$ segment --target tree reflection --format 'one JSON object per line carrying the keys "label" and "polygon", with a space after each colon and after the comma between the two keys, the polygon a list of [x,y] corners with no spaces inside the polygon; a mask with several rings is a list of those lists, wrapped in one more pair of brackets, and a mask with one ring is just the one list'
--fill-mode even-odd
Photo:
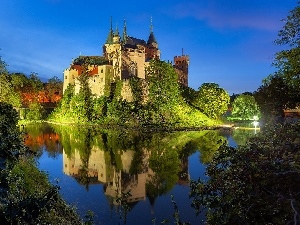
{"label": "tree reflection", "polygon": [[78,175],[76,179],[79,183],[85,186],[88,191],[89,187],[89,186],[91,179],[90,180],[91,175],[89,173],[89,161],[91,154],[91,141],[92,137],[91,132],[91,128],[87,127],[89,128],[81,130],[77,137],[79,137],[77,142],[75,142],[76,144],[76,148],[78,149],[80,157],[82,163],[81,166],[78,171]]}
{"label": "tree reflection", "polygon": [[199,150],[201,154],[200,155],[200,159],[202,163],[206,164],[210,162],[211,162],[212,159],[214,154],[225,141],[226,143],[226,138],[219,135],[218,131],[207,131],[206,133],[197,140]]}
{"label": "tree reflection", "polygon": [[37,157],[41,155],[44,148],[47,149],[48,156],[52,158],[56,158],[58,155],[62,153],[62,147],[60,143],[60,137],[50,126],[45,123],[40,123],[42,124],[26,125],[23,130],[24,134],[24,141],[25,145],[31,149],[33,151],[37,153]]}
{"label": "tree reflection", "polygon": [[155,198],[156,197],[164,194],[171,190],[178,180],[178,177],[180,162],[177,152],[169,148],[164,148],[162,149],[158,148],[155,150],[151,151],[151,155],[149,161],[149,166],[154,174],[149,174],[149,178],[146,184],[147,196],[151,198]]}
{"label": "tree reflection", "polygon": [[[211,160],[212,156],[218,149],[218,147],[227,139],[221,136],[217,131],[207,131],[171,132],[167,133],[149,132],[143,132],[124,130],[100,129],[93,127],[60,126],[54,125],[53,128],[59,137],[63,148],[63,167],[64,173],[73,177],[82,185],[89,189],[89,185],[98,183],[103,184],[103,191],[109,200],[109,204],[117,209],[124,208],[129,211],[141,200],[148,198],[151,204],[154,204],[156,197],[166,194],[176,185],[187,185],[189,181],[189,156],[195,153],[197,150],[201,152],[201,161],[207,163]],[[46,144],[52,149],[51,144]]]}
{"label": "tree reflection", "polygon": [[255,131],[250,129],[235,129],[233,132],[232,137],[238,146],[246,145],[247,141],[252,137],[255,136]]}

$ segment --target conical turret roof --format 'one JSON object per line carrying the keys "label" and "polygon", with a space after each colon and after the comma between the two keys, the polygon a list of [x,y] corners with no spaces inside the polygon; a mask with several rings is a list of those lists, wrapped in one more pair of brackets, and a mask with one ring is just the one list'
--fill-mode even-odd
{"label": "conical turret roof", "polygon": [[151,17],[150,32],[149,39],[148,37],[147,45],[157,46],[158,43],[157,42],[154,35],[152,21],[152,17]]}
{"label": "conical turret roof", "polygon": [[123,33],[122,40],[123,44],[126,44],[127,38],[128,38],[127,33],[126,25],[126,21],[124,18],[124,22]]}
{"label": "conical turret roof", "polygon": [[112,44],[113,42],[113,37],[114,35],[112,27],[112,18],[111,16],[110,26],[110,30],[108,34],[107,41],[106,39],[106,44]]}

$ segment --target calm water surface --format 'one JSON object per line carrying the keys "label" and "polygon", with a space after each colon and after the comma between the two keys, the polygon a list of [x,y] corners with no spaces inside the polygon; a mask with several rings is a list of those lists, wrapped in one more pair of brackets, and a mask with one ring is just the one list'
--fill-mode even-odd
{"label": "calm water surface", "polygon": [[38,153],[39,168],[49,174],[50,181],[60,187],[60,192],[65,200],[70,204],[76,207],[83,219],[88,209],[94,213],[94,220],[96,224],[159,224],[166,219],[173,225],[173,219],[174,208],[171,199],[172,194],[178,207],[181,221],[199,225],[205,219],[203,215],[196,215],[189,198],[189,190],[188,179],[208,179],[205,175],[205,167],[223,141],[232,146],[244,144],[249,137],[254,135],[255,130],[236,130],[232,132],[210,131],[176,132],[169,133],[137,132],[125,130],[106,130],[93,127],[89,128],[69,126],[56,126],[45,124],[29,125],[25,128],[27,135],[24,143]]}

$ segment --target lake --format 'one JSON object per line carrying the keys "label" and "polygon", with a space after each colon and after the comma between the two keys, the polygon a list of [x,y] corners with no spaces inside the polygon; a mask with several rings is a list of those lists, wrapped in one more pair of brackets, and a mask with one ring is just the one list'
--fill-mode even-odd
{"label": "lake", "polygon": [[121,129],[104,129],[93,127],[52,125],[44,124],[27,125],[25,129],[26,135],[24,143],[37,153],[38,167],[49,175],[49,180],[60,188],[60,192],[66,202],[74,206],[83,219],[89,210],[93,212],[95,224],[160,224],[164,221],[168,224],[174,224],[173,215],[175,211],[174,206],[178,207],[181,222],[189,222],[193,224],[200,224],[205,218],[203,214],[196,216],[195,210],[191,206],[191,199],[189,199],[189,180],[208,179],[205,175],[206,164],[210,162],[214,154],[222,143],[234,146],[245,144],[248,138],[256,134],[257,130],[248,130],[238,129],[230,131],[219,131],[211,130],[195,131],[163,132],[127,130]]}

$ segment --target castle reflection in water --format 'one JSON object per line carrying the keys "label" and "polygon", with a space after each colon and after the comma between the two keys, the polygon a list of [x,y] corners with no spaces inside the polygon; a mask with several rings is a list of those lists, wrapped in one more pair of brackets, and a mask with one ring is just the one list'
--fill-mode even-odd
{"label": "castle reflection in water", "polygon": [[248,137],[241,131],[236,131],[236,133],[221,133],[217,131],[210,131],[206,130],[202,131],[157,133],[102,130],[97,130],[89,128],[66,126],[50,126],[44,124],[40,126],[34,125],[33,127],[27,126],[25,131],[27,134],[25,138],[25,144],[40,155],[45,149],[50,157],[62,156],[64,174],[75,178],[78,183],[87,186],[95,184],[102,184],[104,193],[112,206],[116,206],[121,204],[119,200],[123,193],[131,193],[126,196],[125,202],[134,204],[140,201],[149,198],[150,202],[158,196],[168,193],[175,185],[188,185],[189,179],[189,156],[198,151],[201,163],[208,163],[221,144],[228,141],[229,137],[234,137],[236,143],[241,144],[246,141]]}
{"label": "castle reflection in water", "polygon": [[[130,192],[130,196],[125,199],[129,203],[134,203],[142,200],[146,200],[146,185],[148,181],[150,181],[154,174],[153,170],[149,166],[150,152],[144,148],[142,151],[143,158],[141,164],[142,168],[140,173],[135,174],[131,174],[130,171],[134,157],[135,151],[131,150],[123,151],[119,151],[122,170],[117,169],[116,166],[112,165],[108,159],[107,154],[103,149],[93,146],[90,155],[86,173],[90,179],[91,184],[96,183],[100,183],[104,185],[104,190],[105,194],[113,199],[112,203],[119,206],[120,202],[115,201],[124,193]],[[81,171],[84,166],[81,158],[79,152],[75,150],[75,154],[70,157],[68,157],[64,150],[63,155],[63,170],[65,174],[76,178],[81,175]],[[179,168],[178,184],[184,185],[188,185],[188,157],[182,159]]]}

